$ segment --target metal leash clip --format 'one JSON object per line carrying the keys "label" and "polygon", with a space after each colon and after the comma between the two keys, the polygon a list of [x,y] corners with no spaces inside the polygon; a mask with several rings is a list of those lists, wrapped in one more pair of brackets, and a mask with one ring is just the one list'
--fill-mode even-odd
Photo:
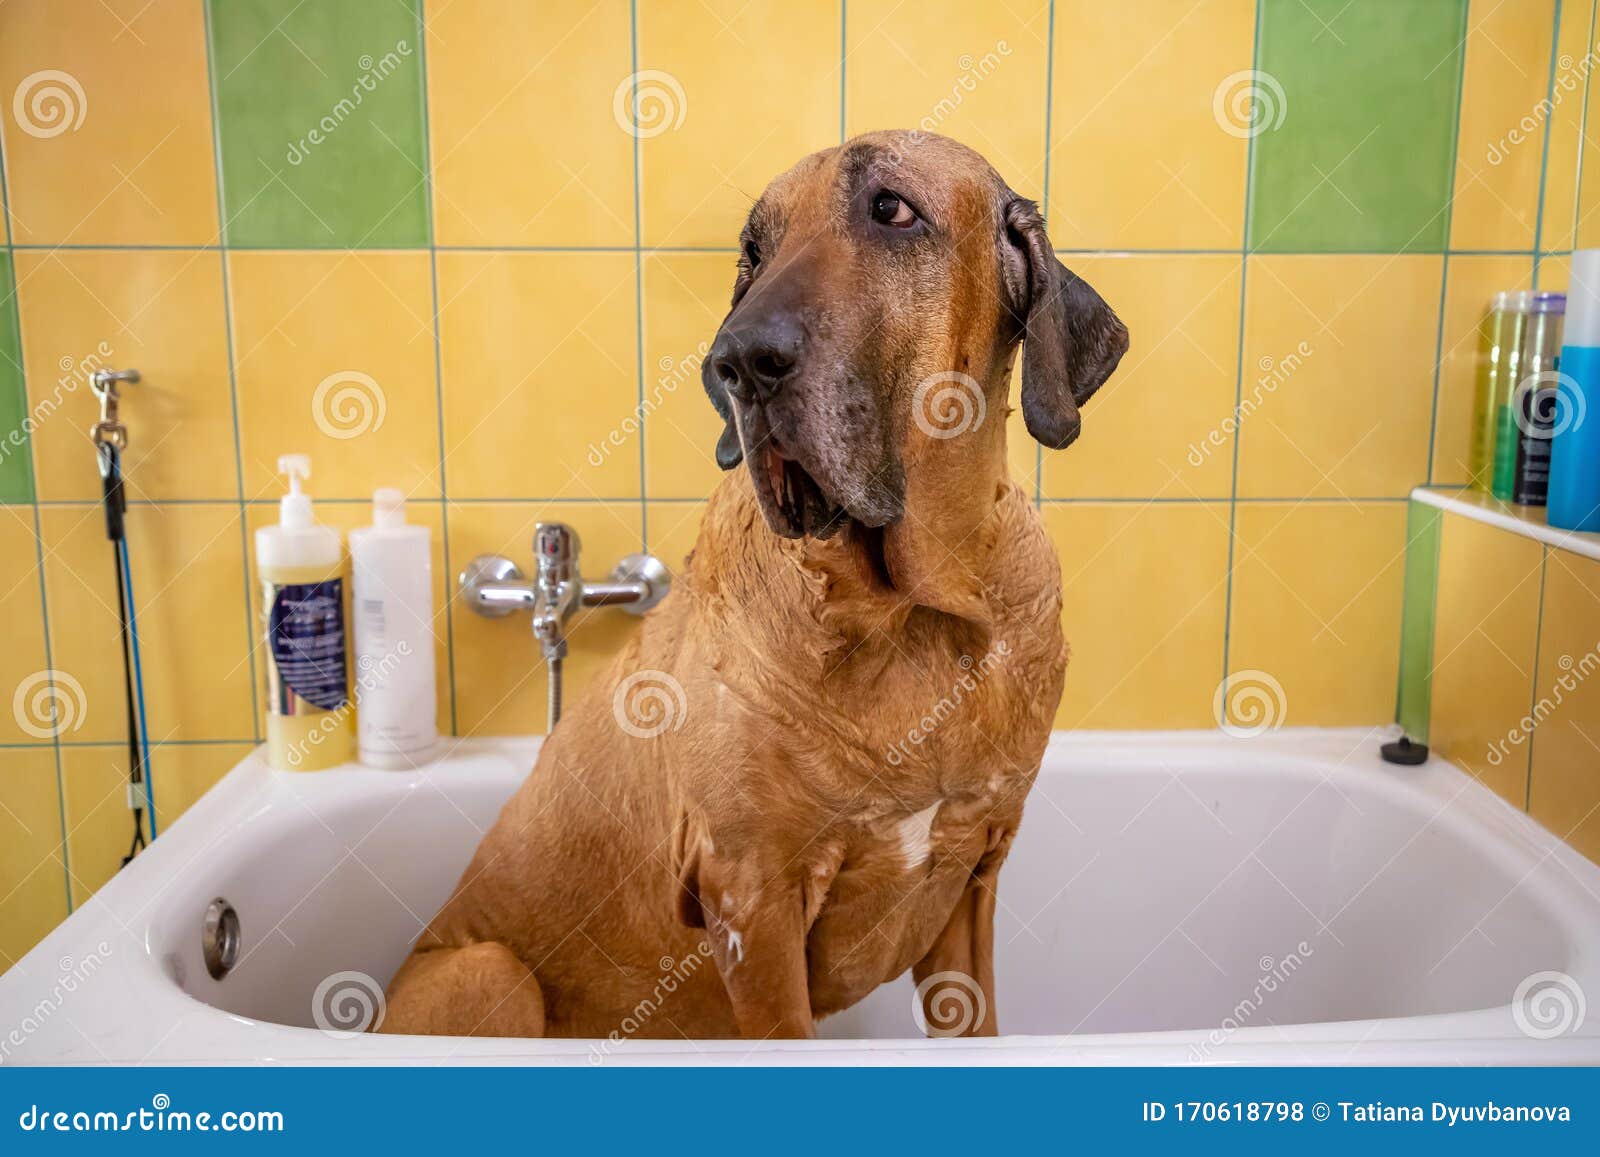
{"label": "metal leash clip", "polygon": [[101,419],[90,428],[91,437],[97,446],[112,446],[119,452],[127,448],[127,428],[118,418],[119,383],[139,383],[141,374],[136,370],[97,370],[91,374],[90,385],[100,402]]}

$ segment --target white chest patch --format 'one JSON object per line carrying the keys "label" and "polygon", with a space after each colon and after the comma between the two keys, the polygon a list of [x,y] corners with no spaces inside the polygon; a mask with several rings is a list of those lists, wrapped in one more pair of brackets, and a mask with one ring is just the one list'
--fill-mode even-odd
{"label": "white chest patch", "polygon": [[902,862],[907,869],[915,868],[926,862],[931,852],[931,827],[940,806],[939,801],[899,821],[894,827]]}

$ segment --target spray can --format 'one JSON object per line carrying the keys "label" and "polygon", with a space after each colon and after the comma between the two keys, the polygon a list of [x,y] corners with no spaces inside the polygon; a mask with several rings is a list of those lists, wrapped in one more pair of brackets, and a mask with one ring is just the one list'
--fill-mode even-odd
{"label": "spray can", "polygon": [[1520,354],[1509,404],[1497,422],[1495,468],[1493,494],[1501,500],[1526,505],[1544,505],[1548,490],[1550,435],[1553,427],[1560,349],[1566,300],[1564,293],[1535,293],[1524,321]]}
{"label": "spray can", "polygon": [[1508,404],[1514,383],[1524,320],[1534,296],[1528,291],[1495,293],[1480,325],[1480,340],[1475,369],[1476,379],[1469,454],[1469,486],[1486,493],[1491,491],[1494,471],[1497,421],[1501,404]]}

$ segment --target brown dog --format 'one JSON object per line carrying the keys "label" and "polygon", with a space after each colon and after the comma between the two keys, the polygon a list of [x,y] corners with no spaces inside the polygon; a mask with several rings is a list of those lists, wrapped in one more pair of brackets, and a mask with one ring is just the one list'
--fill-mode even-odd
{"label": "brown dog", "polygon": [[[1004,416],[1014,354],[1023,345],[1022,406],[1028,431],[1049,447],[1065,448],[1079,433],[1079,407],[1113,370],[1127,347],[1127,331],[1098,295],[1056,260],[1035,205],[1014,195],[981,157],[945,137],[876,133],[806,158],[766,189],[744,227],[734,295],[702,377],[727,426],[716,453],[728,476],[713,495],[685,575],[603,677],[574,704],[390,987],[384,1032],[532,1036],[811,1037],[815,1023],[911,968],[934,1026],[943,983],[968,986],[969,1033],[996,1032],[991,939],[996,883],[1046,743],[1065,672],[1059,568],[1033,506],[1007,473]],[[654,696],[655,716],[639,716],[633,695]]]}

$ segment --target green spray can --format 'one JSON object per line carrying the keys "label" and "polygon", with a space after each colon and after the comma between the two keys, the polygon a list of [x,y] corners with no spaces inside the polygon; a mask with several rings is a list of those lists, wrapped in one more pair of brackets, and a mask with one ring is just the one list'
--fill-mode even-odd
{"label": "green spray can", "polygon": [[1504,501],[1542,506],[1546,499],[1548,481],[1549,435],[1542,427],[1547,397],[1555,395],[1566,300],[1563,293],[1535,293],[1524,321],[1518,357],[1511,379],[1515,384],[1504,404],[1496,407],[1493,496]]}
{"label": "green spray can", "polygon": [[1469,486],[1486,493],[1491,491],[1494,475],[1497,422],[1501,405],[1508,405],[1514,388],[1524,322],[1533,300],[1531,291],[1499,292],[1494,296],[1480,325],[1480,340],[1475,368],[1476,380],[1469,452]]}

